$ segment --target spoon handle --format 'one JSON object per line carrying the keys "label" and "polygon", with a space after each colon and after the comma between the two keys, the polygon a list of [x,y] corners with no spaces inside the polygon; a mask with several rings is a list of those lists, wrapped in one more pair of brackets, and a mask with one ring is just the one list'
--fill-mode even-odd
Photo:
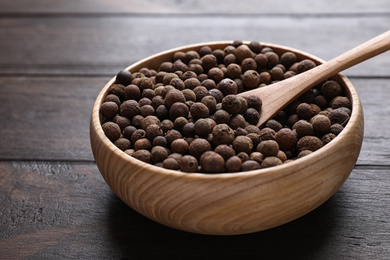
{"label": "spoon handle", "polygon": [[292,101],[311,88],[337,73],[375,56],[384,52],[390,49],[390,31],[388,31],[344,53],[333,59],[314,68],[298,75],[265,87],[255,89],[241,93],[242,96],[257,95],[262,98],[263,104],[260,119],[257,125],[261,126],[275,115]]}

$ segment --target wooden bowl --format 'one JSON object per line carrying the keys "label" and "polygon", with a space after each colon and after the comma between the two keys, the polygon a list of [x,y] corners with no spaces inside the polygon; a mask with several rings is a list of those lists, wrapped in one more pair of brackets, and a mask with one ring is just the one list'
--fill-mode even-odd
{"label": "wooden bowl", "polygon": [[[111,79],[99,94],[93,108],[90,126],[90,138],[92,150],[98,167],[105,180],[118,197],[139,213],[157,222],[176,229],[203,234],[226,235],[250,233],[275,227],[296,219],[315,209],[327,200],[340,188],[351,172],[357,160],[361,147],[363,136],[363,112],[357,92],[347,77],[339,74],[333,77],[344,87],[346,94],[352,102],[352,114],[346,127],[332,142],[309,155],[295,161],[275,167],[245,172],[216,174],[195,173],[191,174],[165,169],[145,163],[127,155],[115,146],[105,135],[102,129],[99,108],[116,78]],[[126,69],[134,73],[143,67],[158,69],[160,63],[171,60],[174,52],[178,51],[199,50],[201,46],[207,45],[214,49],[218,48],[222,49],[232,42],[209,42],[172,49],[149,57],[130,66]],[[301,51],[279,45],[262,43],[264,46],[268,46],[278,53],[289,51],[296,53],[299,59],[309,58],[319,64],[324,61]]]}

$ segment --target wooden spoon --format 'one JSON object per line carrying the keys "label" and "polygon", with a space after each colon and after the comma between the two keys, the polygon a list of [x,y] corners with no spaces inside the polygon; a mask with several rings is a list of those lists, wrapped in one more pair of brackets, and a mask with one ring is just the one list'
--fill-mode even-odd
{"label": "wooden spoon", "polygon": [[305,72],[295,76],[267,86],[240,93],[241,96],[256,95],[260,97],[263,102],[259,121],[257,126],[260,127],[273,117],[290,103],[302,94],[321,82],[341,71],[384,52],[390,49],[390,30],[348,51],[331,60]]}

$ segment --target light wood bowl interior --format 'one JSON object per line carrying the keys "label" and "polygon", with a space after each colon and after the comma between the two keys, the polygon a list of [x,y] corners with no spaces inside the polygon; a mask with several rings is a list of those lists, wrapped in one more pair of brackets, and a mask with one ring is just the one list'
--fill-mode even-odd
{"label": "light wood bowl interior", "polygon": [[[157,222],[176,229],[202,234],[225,235],[241,234],[255,232],[275,227],[296,219],[315,209],[327,200],[338,190],[348,177],[355,165],[361,148],[364,127],[362,107],[357,93],[351,82],[342,73],[332,77],[344,87],[346,94],[352,102],[352,114],[347,126],[333,141],[310,155],[286,164],[270,168],[246,172],[215,174],[205,174],[199,173],[191,174],[165,169],[145,163],[127,155],[115,146],[105,135],[101,126],[99,109],[115,78],[111,79],[100,92],[93,107],[90,126],[90,138],[92,150],[98,167],[105,180],[118,197],[139,213]],[[231,42],[209,42],[172,49],[146,58],[128,67],[128,71],[135,72],[144,67],[157,69],[162,61],[170,61],[175,51],[197,50],[202,46],[207,45],[214,49],[223,48]],[[273,44],[261,43],[272,48],[278,53],[289,51],[295,52],[299,59],[309,58],[319,64],[324,61],[314,56],[291,48]]]}

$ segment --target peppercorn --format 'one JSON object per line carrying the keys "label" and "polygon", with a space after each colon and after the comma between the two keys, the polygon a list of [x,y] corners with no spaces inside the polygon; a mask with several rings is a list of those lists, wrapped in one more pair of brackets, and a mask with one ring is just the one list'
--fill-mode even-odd
{"label": "peppercorn", "polygon": [[107,122],[102,125],[102,127],[103,131],[108,138],[110,140],[113,142],[117,140],[120,137],[121,133],[120,127],[115,123],[111,122]]}
{"label": "peppercorn", "polygon": [[115,83],[120,84],[127,86],[127,85],[131,84],[131,83],[133,79],[131,72],[130,72],[127,70],[121,70],[116,76],[116,78]]}
{"label": "peppercorn", "polygon": [[149,98],[147,99],[152,100],[156,95],[154,90],[152,89],[144,89],[142,92],[142,97],[145,98]]}
{"label": "peppercorn", "polygon": [[317,137],[313,136],[305,136],[298,140],[296,147],[298,152],[298,153],[304,150],[316,151],[317,150],[323,146],[323,144],[321,140]]}
{"label": "peppercorn", "polygon": [[237,94],[238,88],[236,82],[229,78],[224,78],[226,79],[222,79],[217,85],[217,89],[221,91],[224,96],[230,95],[234,94],[233,95]]}
{"label": "peppercorn", "polygon": [[205,118],[209,116],[209,111],[208,107],[204,104],[200,102],[196,102],[191,106],[190,111],[191,115],[196,119],[203,118]]}
{"label": "peppercorn", "polygon": [[263,68],[267,65],[268,59],[266,55],[262,53],[257,54],[254,58],[254,59],[256,62],[259,68]]}
{"label": "peppercorn", "polygon": [[141,138],[137,140],[134,144],[134,150],[137,151],[142,149],[145,150],[150,150],[152,147],[152,145],[149,139],[145,138]]}
{"label": "peppercorn", "polygon": [[142,77],[138,85],[141,90],[150,89],[154,88],[153,87],[153,83],[150,78],[146,77]]}
{"label": "peppercorn", "polygon": [[322,135],[329,132],[331,126],[331,122],[329,118],[327,116],[321,115],[316,115],[311,119],[311,123],[313,127],[314,131],[317,135]]}
{"label": "peppercorn", "polygon": [[196,101],[199,102],[206,96],[208,95],[208,91],[206,87],[202,86],[199,86],[193,89],[194,94],[195,92],[196,97]]}
{"label": "peppercorn", "polygon": [[217,59],[214,55],[210,54],[207,54],[202,57],[201,58],[202,64],[205,71],[207,71],[211,69],[212,68],[217,66]]}
{"label": "peppercorn", "polygon": [[[325,97],[321,95],[319,95],[314,98],[314,102],[319,108],[323,110],[327,108],[328,103]],[[327,112],[325,111],[321,111],[320,113]]]}
{"label": "peppercorn", "polygon": [[208,46],[202,46],[199,51],[199,54],[201,57],[207,55],[207,54],[211,54],[212,53],[212,49]]}
{"label": "peppercorn", "polygon": [[156,136],[153,140],[152,142],[153,146],[161,146],[166,147],[167,145],[167,141],[164,136],[159,135],[161,136]]}
{"label": "peppercorn", "polygon": [[138,140],[146,137],[146,131],[142,129],[138,129],[131,135],[131,139],[130,140],[133,144]]}
{"label": "peppercorn", "polygon": [[186,99],[184,95],[180,90],[176,89],[173,89],[168,92],[167,93],[165,97],[164,104],[165,105],[168,107],[171,107],[175,102],[179,102],[183,103],[187,100]]}
{"label": "peppercorn", "polygon": [[214,113],[214,119],[217,124],[227,124],[227,126],[230,122],[230,114],[224,110],[222,109],[218,110]]}
{"label": "peppercorn", "polygon": [[173,130],[169,130],[166,134],[165,137],[169,145],[171,144],[174,140],[182,138],[182,136],[180,132],[176,130],[172,129]]}
{"label": "peppercorn", "polygon": [[253,160],[248,160],[244,162],[243,161],[241,168],[242,171],[247,171],[256,170],[261,168],[260,164],[257,161]]}
{"label": "peppercorn", "polygon": [[226,145],[222,144],[224,145],[219,145],[214,149],[214,153],[215,152],[219,154],[223,157],[225,161],[231,157],[235,155],[235,152],[233,148],[227,145]]}
{"label": "peppercorn", "polygon": [[179,102],[175,102],[171,107],[169,111],[169,118],[174,121],[175,119],[179,117],[183,117],[187,118],[189,113],[189,109],[187,105],[183,103]]}
{"label": "peppercorn", "polygon": [[284,79],[286,79],[294,76],[298,74],[297,73],[293,71],[289,70],[290,71],[286,71],[284,74]]}
{"label": "peppercorn", "polygon": [[131,135],[138,129],[135,127],[130,125],[126,127],[123,130],[123,137],[127,138],[127,139],[131,140]]}
{"label": "peppercorn", "polygon": [[193,137],[195,135],[194,124],[195,123],[190,122],[186,124],[185,124],[182,129],[182,133],[184,137]]}
{"label": "peppercorn", "polygon": [[174,73],[167,73],[163,78],[163,85],[168,85],[173,78],[178,78],[178,75]]}
{"label": "peppercorn", "polygon": [[184,155],[188,153],[189,149],[189,144],[183,139],[175,139],[171,144],[171,149],[173,153],[179,153]]}
{"label": "peppercorn", "polygon": [[191,64],[188,66],[188,70],[195,73],[195,74],[199,75],[203,73],[204,72],[203,67],[199,64]]}
{"label": "peppercorn", "polygon": [[151,150],[151,161],[155,163],[164,161],[168,156],[168,153],[165,147],[159,146],[154,146]]}
{"label": "peppercorn", "polygon": [[118,147],[120,150],[124,151],[130,148],[131,144],[129,140],[125,138],[122,137],[118,139],[114,142],[114,145]]}
{"label": "peppercorn", "polygon": [[281,123],[273,119],[271,119],[267,121],[265,125],[265,127],[271,128],[272,129],[276,132],[280,130],[283,127]]}
{"label": "peppercorn", "polygon": [[133,157],[146,163],[151,163],[151,153],[147,150],[140,149],[142,150],[135,151],[133,155]]}
{"label": "peppercorn", "polygon": [[329,100],[333,99],[334,97],[339,96],[342,94],[342,88],[338,82],[333,80],[328,80],[323,83],[321,87],[321,94]]}
{"label": "peppercorn", "polygon": [[206,152],[202,154],[199,161],[202,168],[205,172],[210,173],[218,173],[223,171],[225,165],[225,161],[223,157],[217,153],[212,151],[206,151]]}
{"label": "peppercorn", "polygon": [[163,72],[172,72],[172,68],[173,64],[172,62],[167,62],[169,61],[161,63],[159,69],[161,74],[162,71]]}
{"label": "peppercorn", "polygon": [[198,168],[198,162],[196,158],[190,155],[185,155],[179,159],[179,167],[181,171],[186,172],[197,172]]}
{"label": "peppercorn", "polygon": [[296,53],[290,52],[289,51],[284,53],[280,56],[280,62],[287,68],[288,68],[297,61],[297,58],[295,54]]}
{"label": "peppercorn", "polygon": [[[229,64],[224,63],[227,65],[226,77],[230,78],[231,79],[239,78],[240,77],[242,73],[242,69],[241,68],[238,64],[232,62]],[[231,54],[230,54],[227,56],[232,55],[235,59],[235,56]],[[226,57],[225,58],[226,60]]]}
{"label": "peppercorn", "polygon": [[293,125],[292,129],[296,131],[296,133],[299,138],[305,136],[310,135],[314,135],[314,130],[312,124],[311,125],[308,121],[301,119]]}
{"label": "peppercorn", "polygon": [[308,59],[303,59],[305,60],[300,61],[297,66],[297,73],[301,73],[311,69],[315,67],[316,65],[312,60]]}
{"label": "peppercorn", "polygon": [[259,165],[259,167],[264,159],[264,155],[262,153],[258,152],[252,152],[250,155],[249,159],[257,162]]}
{"label": "peppercorn", "polygon": [[241,127],[242,128],[244,128],[246,124],[245,118],[240,114],[234,114],[230,119],[229,126],[234,130],[235,130]]}
{"label": "peppercorn", "polygon": [[329,103],[331,108],[335,109],[344,107],[347,108],[351,108],[351,103],[347,97],[339,96],[338,96],[334,98]]}
{"label": "peppercorn", "polygon": [[119,109],[120,115],[125,116],[129,118],[131,118],[136,115],[139,114],[140,108],[138,102],[134,100],[126,100],[121,104]]}
{"label": "peppercorn", "polygon": [[266,141],[261,141],[257,147],[256,146],[256,151],[261,153],[265,156],[276,156],[279,150],[279,143],[273,140],[264,140]]}
{"label": "peppercorn", "polygon": [[183,91],[182,89],[182,92],[184,96],[186,101],[194,101],[195,103],[196,99],[196,95],[193,90],[188,89],[184,89]]}
{"label": "peppercorn", "polygon": [[224,75],[223,71],[219,68],[215,67],[213,68],[211,68],[208,72],[208,74],[207,74],[210,79],[214,80],[217,85],[223,78],[224,80]]}
{"label": "peppercorn", "polygon": [[195,134],[196,134],[200,137],[205,138],[209,135],[211,131],[211,127],[209,123],[206,119],[202,119],[202,118],[196,121],[194,125],[194,130]]}
{"label": "peppercorn", "polygon": [[113,94],[117,96],[118,96],[119,99],[122,100],[124,99],[124,92],[125,86],[121,84],[114,84],[110,87],[109,94]]}
{"label": "peppercorn", "polygon": [[244,152],[241,152],[237,154],[237,157],[239,157],[242,163],[248,160],[249,160],[249,156],[248,154]]}
{"label": "peppercorn", "polygon": [[291,114],[287,119],[286,123],[288,127],[289,126],[291,129],[293,125],[300,120],[300,119],[297,114]]}
{"label": "peppercorn", "polygon": [[173,63],[172,70],[175,71],[179,71],[186,72],[188,70],[188,66],[180,59],[178,59]]}
{"label": "peppercorn", "polygon": [[247,71],[248,70],[255,70],[256,72],[257,68],[257,64],[255,60],[251,57],[249,58],[245,58],[241,63],[241,68],[243,72]]}
{"label": "peppercorn", "polygon": [[325,134],[321,139],[321,140],[323,144],[324,145],[325,145],[331,142],[331,141],[337,136],[331,133],[327,133],[329,134]]}
{"label": "peppercorn", "polygon": [[139,107],[141,107],[147,105],[151,105],[152,103],[150,99],[145,97],[141,98],[138,102]]}
{"label": "peppercorn", "polygon": [[245,153],[249,154],[252,152],[253,146],[252,140],[248,137],[244,136],[238,136],[233,140],[232,145],[234,150],[237,154],[241,152],[245,152]]}
{"label": "peppercorn", "polygon": [[163,135],[163,131],[158,124],[151,124],[145,129],[146,133],[146,137],[150,140],[152,140],[157,136],[161,136]]}
{"label": "peppercorn", "polygon": [[233,140],[235,137],[234,130],[230,128],[227,124],[217,124],[212,131],[213,138],[213,142],[215,145],[226,144],[231,144]]}
{"label": "peppercorn", "polygon": [[279,56],[274,52],[270,50],[271,51],[268,51],[264,53],[267,58],[267,66],[270,70],[271,69],[279,63]]}
{"label": "peppercorn", "polygon": [[108,94],[104,100],[104,102],[108,102],[110,101],[116,103],[118,107],[119,109],[119,107],[121,103],[121,102],[118,96],[117,96],[113,94]]}
{"label": "peppercorn", "polygon": [[133,155],[135,152],[135,150],[133,149],[128,149],[124,151],[124,153],[130,156],[134,156]]}
{"label": "peppercorn", "polygon": [[201,103],[205,104],[209,110],[210,114],[214,114],[216,110],[216,107],[217,103],[214,97],[210,95],[209,95],[207,96],[206,96],[201,99]]}
{"label": "peppercorn", "polygon": [[332,124],[339,124],[343,126],[348,122],[349,118],[349,114],[340,108],[337,109],[334,109],[329,112],[328,117],[331,121]]}
{"label": "peppercorn", "polygon": [[238,129],[234,129],[235,131],[236,136],[246,136],[248,133],[249,132],[245,129],[241,127],[236,128]]}
{"label": "peppercorn", "polygon": [[271,140],[275,140],[275,138],[276,132],[272,129],[266,127],[266,128],[261,129],[259,135],[259,137],[260,141]]}
{"label": "peppercorn", "polygon": [[241,109],[241,103],[237,96],[235,95],[228,95],[224,97],[222,101],[222,109],[231,114],[237,114]]}
{"label": "peppercorn", "polygon": [[237,172],[241,170],[242,163],[241,159],[237,156],[233,156],[226,160],[225,167],[227,172]]}
{"label": "peppercorn", "polygon": [[251,139],[254,147],[258,147],[257,146],[260,142],[260,135],[257,133],[250,133],[246,135],[247,137]]}
{"label": "peppercorn", "polygon": [[145,105],[141,107],[140,108],[140,114],[145,117],[152,115],[156,114],[155,113],[155,108],[154,110],[153,106],[149,105]]}
{"label": "peppercorn", "polygon": [[309,104],[305,103],[302,103],[298,105],[297,110],[297,114],[299,118],[304,119],[309,119],[313,114],[312,108]]}
{"label": "peppercorn", "polygon": [[259,73],[257,71],[253,70],[246,70],[243,75],[242,73],[242,78],[243,84],[246,88],[251,89],[256,88],[260,83],[261,82]]}
{"label": "peppercorn", "polygon": [[275,156],[268,156],[270,157],[266,157],[261,164],[261,168],[267,168],[272,167],[283,164],[283,163],[280,159]]}
{"label": "peppercorn", "polygon": [[276,66],[274,67],[270,70],[270,73],[272,80],[283,80],[284,78],[284,72],[282,68]]}
{"label": "peppercorn", "polygon": [[169,157],[165,159],[162,163],[162,167],[168,169],[174,170],[178,170],[179,168],[179,164],[177,160],[173,158],[169,158]]}
{"label": "peppercorn", "polygon": [[308,155],[312,153],[314,151],[308,150],[303,150],[300,152],[299,153],[297,157],[298,159]]}
{"label": "peppercorn", "polygon": [[293,131],[291,129],[287,128],[282,128],[277,132],[275,136],[275,140],[279,146],[279,150],[280,149],[284,151],[288,151],[293,150],[297,142],[297,137]]}
{"label": "peppercorn", "polygon": [[158,124],[160,124],[160,120],[155,116],[151,115],[152,116],[148,116],[144,118],[143,117],[142,124],[142,129],[146,131],[147,127],[152,124],[160,125]]}
{"label": "peppercorn", "polygon": [[111,101],[107,101],[102,104],[100,108],[100,112],[105,118],[109,120],[113,118],[117,115],[118,111],[118,106],[115,102]]}
{"label": "peppercorn", "polygon": [[330,128],[330,133],[331,133],[337,136],[344,128],[342,125],[335,123],[337,124],[332,124]]}
{"label": "peppercorn", "polygon": [[210,151],[211,149],[212,148],[210,143],[205,139],[201,138],[198,138],[191,142],[191,143],[189,146],[189,154],[193,156],[198,159],[199,159],[202,154],[207,151]]}
{"label": "peppercorn", "polygon": [[272,78],[270,73],[268,72],[261,72],[259,75],[259,83],[268,84],[272,81]]}
{"label": "peppercorn", "polygon": [[237,59],[237,61],[241,64],[244,59],[248,58],[252,58],[254,55],[253,53],[247,45],[241,45],[236,48],[235,55]]}

